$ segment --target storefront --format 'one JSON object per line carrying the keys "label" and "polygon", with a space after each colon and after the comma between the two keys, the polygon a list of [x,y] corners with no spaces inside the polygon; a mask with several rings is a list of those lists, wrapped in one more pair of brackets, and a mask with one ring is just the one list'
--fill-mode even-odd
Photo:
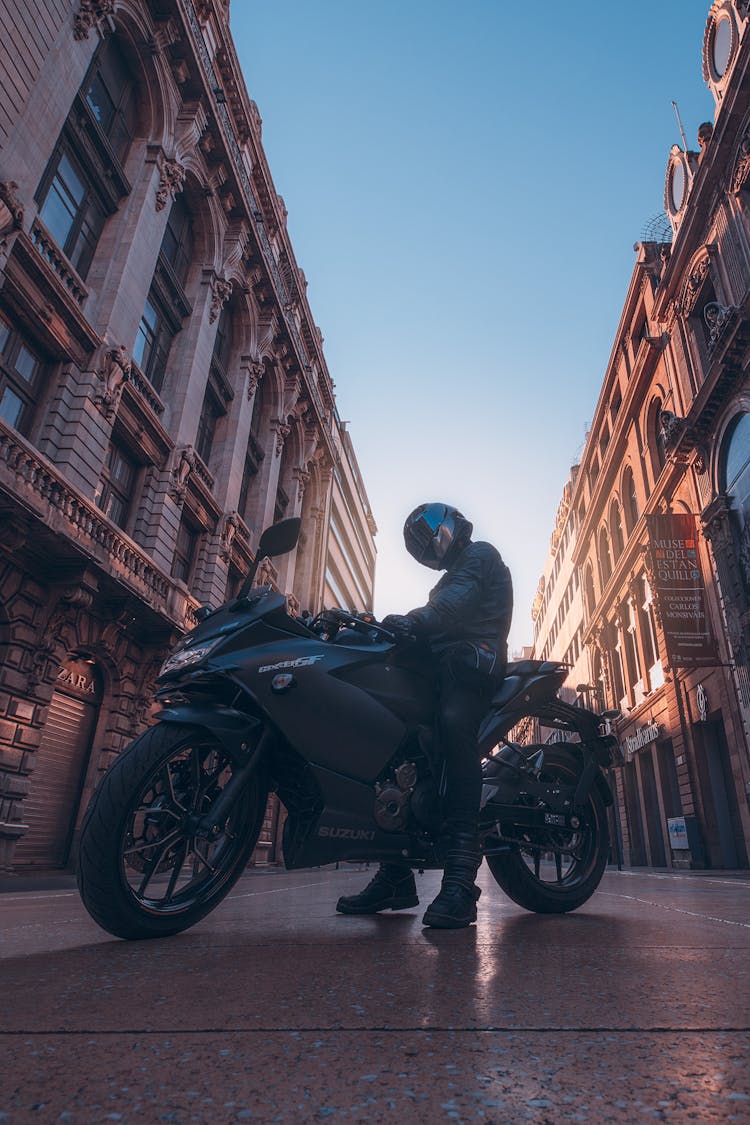
{"label": "storefront", "polygon": [[48,710],[41,743],[36,754],[29,794],[24,804],[24,816],[28,829],[19,839],[15,853],[18,867],[35,866],[49,868],[64,867],[68,860],[102,700],[102,675],[95,662],[84,656],[70,655],[60,666]]}

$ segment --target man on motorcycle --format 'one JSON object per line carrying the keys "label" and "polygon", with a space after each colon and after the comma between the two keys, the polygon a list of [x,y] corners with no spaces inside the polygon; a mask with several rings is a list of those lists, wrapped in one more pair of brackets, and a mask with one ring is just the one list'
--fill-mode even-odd
{"label": "man on motorcycle", "polygon": [[[441,503],[420,504],[408,517],[403,528],[406,548],[417,561],[432,569],[445,571],[424,605],[404,615],[387,615],[382,624],[394,633],[425,639],[438,663],[439,688],[436,733],[447,771],[444,804],[447,853],[440,893],[427,909],[422,924],[437,928],[463,928],[476,921],[476,905],[480,892],[474,881],[481,859],[478,836],[478,822],[482,785],[481,763],[477,749],[477,732],[491,697],[504,676],[507,659],[507,637],[511,620],[513,601],[511,575],[497,550],[488,543],[471,541],[473,526],[457,509]],[[418,904],[414,875],[408,864],[382,863],[373,879],[360,894],[340,897],[336,909],[343,914],[370,914],[386,909],[405,909]]]}

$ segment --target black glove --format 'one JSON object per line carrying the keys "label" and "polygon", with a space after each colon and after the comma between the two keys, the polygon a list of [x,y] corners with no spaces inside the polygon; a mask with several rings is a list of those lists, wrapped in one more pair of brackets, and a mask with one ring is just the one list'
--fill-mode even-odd
{"label": "black glove", "polygon": [[390,614],[385,617],[381,623],[385,628],[397,636],[414,636],[416,632],[415,624],[409,615]]}

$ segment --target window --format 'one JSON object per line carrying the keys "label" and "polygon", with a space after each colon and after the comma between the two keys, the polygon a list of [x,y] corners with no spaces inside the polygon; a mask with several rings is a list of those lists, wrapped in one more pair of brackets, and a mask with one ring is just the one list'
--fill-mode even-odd
{"label": "window", "polygon": [[251,488],[258,471],[259,459],[255,456],[254,441],[251,436],[246,455],[240,492],[238,508],[239,512],[243,519],[247,519],[247,514],[248,502]]}
{"label": "window", "polygon": [[601,530],[599,544],[599,560],[602,589],[605,587],[612,573],[612,563],[608,536],[605,528]]}
{"label": "window", "polygon": [[133,350],[133,358],[158,394],[163,388],[169,356],[173,340],[181,328],[183,319],[192,311],[182,287],[188,272],[193,251],[192,224],[187,205],[179,196],[171,208],[157,261],[157,265],[142,316]]}
{"label": "window", "polygon": [[206,465],[209,463],[218,421],[225,412],[210,385],[206,390],[198,426],[196,440],[196,451]]}
{"label": "window", "polygon": [[26,436],[29,433],[40,388],[43,365],[41,358],[26,343],[23,337],[0,317],[0,418]]}
{"label": "window", "polygon": [[198,533],[184,517],[179,525],[171,572],[172,576],[178,581],[188,584],[192,572],[198,539]]}
{"label": "window", "polygon": [[155,294],[152,291],[147,299],[133,351],[133,357],[143,373],[149,379],[157,393],[162,389],[169,354],[174,334],[171,322]]}
{"label": "window", "polygon": [[121,528],[126,529],[133,498],[133,491],[137,473],[137,464],[117,443],[111,442],[95,498],[97,504],[104,514]]}
{"label": "window", "polygon": [[40,206],[40,219],[79,275],[85,280],[107,217],[116,211],[120,200],[130,189],[119,164],[127,154],[132,138],[136,112],[134,85],[115,37],[110,37],[97,56],[77,96],[40,183],[36,198]]}
{"label": "window", "polygon": [[628,468],[623,477],[622,494],[625,512],[627,529],[630,534],[639,518],[639,511],[637,498],[632,470]]}
{"label": "window", "polygon": [[107,138],[118,160],[122,162],[127,154],[135,129],[135,111],[134,84],[116,37],[109,37],[96,57],[82,88],[86,102],[102,132]]}
{"label": "window", "polygon": [[72,150],[64,142],[58,153],[52,179],[40,210],[40,217],[54,239],[81,277],[85,279],[107,216],[104,206],[93,183],[73,154]]}
{"label": "window", "polygon": [[178,196],[171,206],[160,250],[160,254],[170,265],[178,282],[184,286],[188,274],[194,248],[191,216],[183,196]]}
{"label": "window", "polygon": [[218,367],[219,373],[226,378],[231,356],[233,328],[231,310],[226,306],[221,312],[218,320],[212,356],[212,367]]}
{"label": "window", "polygon": [[746,588],[746,593],[750,598],[750,413],[743,413],[736,421],[731,432],[723,457],[723,487],[731,499],[732,519],[740,568]]}
{"label": "window", "polygon": [[615,560],[619,559],[624,547],[624,540],[621,513],[619,505],[614,501],[610,509],[610,527],[612,542],[613,555]]}

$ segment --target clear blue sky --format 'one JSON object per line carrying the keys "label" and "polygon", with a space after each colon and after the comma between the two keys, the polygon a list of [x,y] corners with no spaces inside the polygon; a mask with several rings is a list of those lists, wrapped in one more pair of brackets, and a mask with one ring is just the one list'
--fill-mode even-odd
{"label": "clear blue sky", "polygon": [[512,569],[517,597],[511,647],[532,642],[531,602],[544,566],[561,492],[591,422],[634,262],[633,245],[663,207],[664,174],[671,144],[681,142],[671,102],[677,100],[689,145],[697,149],[697,126],[713,117],[713,101],[702,80],[701,51],[709,0],[630,0],[625,4],[518,4],[495,0],[272,0],[231,0],[232,28],[248,88],[263,118],[263,139],[277,191],[285,198],[291,242],[306,277],[313,317],[321,329],[340,414],[349,427],[379,530],[375,607],[380,616],[422,604],[436,577],[406,556],[400,532],[405,515],[422,500],[446,500],[474,519],[476,536],[494,541]]}

